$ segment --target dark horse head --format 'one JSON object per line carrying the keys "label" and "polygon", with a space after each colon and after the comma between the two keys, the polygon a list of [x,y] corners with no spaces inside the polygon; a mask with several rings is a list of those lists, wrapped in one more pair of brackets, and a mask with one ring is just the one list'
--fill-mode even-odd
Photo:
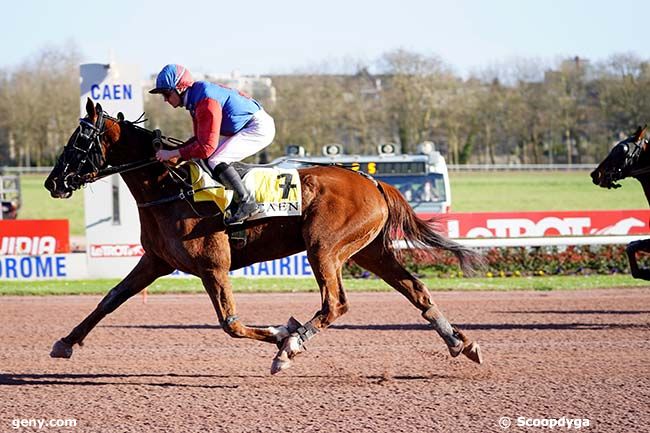
{"label": "dark horse head", "polygon": [[650,156],[646,151],[648,147],[648,141],[645,137],[647,127],[638,127],[635,133],[615,145],[606,157],[591,174],[593,183],[603,188],[617,188],[621,186],[616,182],[629,176],[636,177],[647,172],[643,169],[647,168],[650,174]]}
{"label": "dark horse head", "polygon": [[73,192],[86,184],[97,180],[100,174],[106,167],[121,162],[114,159],[120,159],[110,146],[121,140],[121,123],[124,119],[122,114],[118,113],[118,119],[114,119],[104,114],[100,104],[94,105],[89,98],[86,105],[86,116],[80,120],[79,126],[75,130],[69,139],[44,185],[53,198],[69,198]]}

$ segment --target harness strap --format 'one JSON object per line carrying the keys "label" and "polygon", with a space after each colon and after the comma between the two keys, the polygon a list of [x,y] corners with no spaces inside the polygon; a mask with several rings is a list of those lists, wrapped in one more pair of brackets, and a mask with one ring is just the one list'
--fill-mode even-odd
{"label": "harness strap", "polygon": [[630,176],[635,177],[641,175],[650,173],[650,166],[646,167],[630,171]]}
{"label": "harness strap", "polygon": [[193,189],[183,191],[182,189],[177,195],[167,197],[157,200],[151,202],[139,203],[137,204],[139,208],[145,208],[166,203],[178,200],[182,200],[187,198],[193,196],[195,192]]}
{"label": "harness strap", "polygon": [[215,188],[220,188],[220,186],[206,186],[208,187],[203,187],[196,190],[192,189],[182,190],[176,195],[167,197],[157,200],[143,203],[139,203],[136,205],[140,208],[145,208],[162,204],[168,203],[173,201],[182,200],[192,197],[195,194],[202,191]]}

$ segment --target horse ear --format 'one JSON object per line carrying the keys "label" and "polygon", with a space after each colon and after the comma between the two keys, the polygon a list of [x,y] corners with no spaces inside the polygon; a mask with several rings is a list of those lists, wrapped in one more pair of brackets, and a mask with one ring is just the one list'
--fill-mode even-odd
{"label": "horse ear", "polygon": [[125,118],[123,113],[122,112],[118,112],[117,117],[120,122],[123,122]]}
{"label": "horse ear", "polygon": [[94,118],[96,114],[95,107],[93,104],[92,100],[89,98],[87,98],[86,109],[87,114],[89,119],[94,119]]}
{"label": "horse ear", "polygon": [[645,135],[647,129],[647,125],[646,125],[643,127],[639,126],[633,136],[634,141],[637,142],[641,140]]}
{"label": "horse ear", "polygon": [[95,108],[97,113],[99,113],[103,112],[101,105],[98,103],[97,103]]}

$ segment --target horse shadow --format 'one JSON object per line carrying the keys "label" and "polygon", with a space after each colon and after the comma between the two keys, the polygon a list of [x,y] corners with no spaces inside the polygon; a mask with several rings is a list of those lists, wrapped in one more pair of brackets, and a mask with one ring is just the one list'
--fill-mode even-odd
{"label": "horse shadow", "polygon": [[88,373],[78,374],[74,373],[30,374],[22,374],[0,373],[0,386],[30,386],[53,385],[96,386],[114,385],[125,386],[152,386],[164,388],[192,388],[215,389],[236,389],[239,385],[233,384],[191,384],[166,381],[167,382],[145,381],[120,381],[120,379],[126,379],[185,378],[232,379],[234,376],[195,374],[180,374],[174,373],[146,374]]}
{"label": "horse shadow", "polygon": [[520,310],[518,311],[501,311],[498,313],[513,314],[566,314],[589,315],[633,315],[650,314],[650,310]]}
{"label": "horse shadow", "polygon": [[[637,329],[650,328],[650,323],[600,323],[571,322],[567,323],[459,323],[455,324],[459,329],[488,331],[509,330],[561,331],[570,330],[600,330],[623,329]],[[431,325],[422,323],[393,323],[389,324],[334,324],[328,327],[329,330],[382,331],[431,331]],[[99,325],[109,328],[160,330],[174,329],[179,330],[187,330],[222,329],[221,325],[201,324],[138,324],[134,325]],[[638,310],[620,311],[578,310],[574,311],[569,310],[565,311],[517,311],[504,313],[523,314],[646,314],[649,311]],[[264,328],[277,325],[262,324],[249,326]]]}
{"label": "horse shadow", "polygon": [[[214,389],[237,389],[239,384],[191,384],[178,382],[179,380],[188,379],[229,380],[237,379],[252,380],[268,380],[270,376],[253,374],[245,375],[193,374],[163,373],[51,373],[37,374],[4,373],[0,375],[0,386],[41,386],[45,385],[70,386],[149,386],[165,388],[191,388]],[[438,379],[456,379],[460,378],[449,374],[432,373],[423,375],[384,375],[371,374],[358,377],[376,385],[391,381],[426,381]],[[328,375],[309,374],[291,376],[291,378],[310,379],[322,379],[329,380],[333,377],[340,379],[339,375],[332,376]],[[169,380],[162,382],[151,381],[160,378]],[[129,381],[134,378],[143,380],[137,381]],[[148,381],[144,379],[153,379]]]}

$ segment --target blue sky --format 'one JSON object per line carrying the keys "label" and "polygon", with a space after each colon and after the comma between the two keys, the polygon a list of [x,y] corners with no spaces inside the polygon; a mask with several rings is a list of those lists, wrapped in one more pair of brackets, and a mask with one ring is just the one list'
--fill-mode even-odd
{"label": "blue sky", "polygon": [[314,68],[325,63],[340,64],[347,59],[358,59],[370,63],[383,53],[401,48],[427,55],[437,54],[460,74],[517,58],[532,58],[550,62],[561,56],[579,56],[600,61],[615,53],[632,52],[643,58],[650,58],[646,4],[640,0],[605,1],[601,0],[493,0],[489,1],[451,0],[377,0],[373,1],[333,0],[325,2],[283,0],[211,1],[121,1],[23,1],[6,8],[0,32],[0,68],[11,68],[29,59],[46,46],[62,47],[73,42],[82,54],[84,62],[108,62],[111,51],[118,62],[139,64],[144,75],[155,73],[166,63],[181,63],[198,72],[226,73],[237,70],[244,74],[284,73]]}

